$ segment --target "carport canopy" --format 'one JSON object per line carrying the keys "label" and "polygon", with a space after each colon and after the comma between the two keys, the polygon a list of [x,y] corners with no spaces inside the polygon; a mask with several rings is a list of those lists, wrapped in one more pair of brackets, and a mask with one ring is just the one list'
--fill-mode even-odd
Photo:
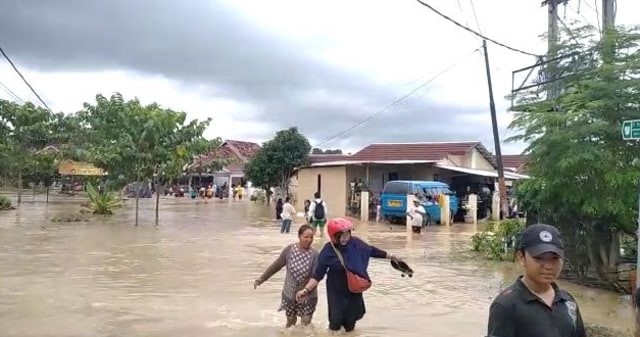
{"label": "carport canopy", "polygon": [[[440,164],[436,164],[435,167],[446,170],[484,177],[498,178],[498,174],[495,170],[491,171],[487,170],[475,169],[453,166]],[[515,173],[506,171],[505,170],[504,175],[505,179],[514,180],[519,180],[531,178],[529,176]]]}

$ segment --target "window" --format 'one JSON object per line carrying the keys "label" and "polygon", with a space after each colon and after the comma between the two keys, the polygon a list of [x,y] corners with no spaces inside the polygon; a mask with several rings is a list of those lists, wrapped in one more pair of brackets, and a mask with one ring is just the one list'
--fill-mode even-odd
{"label": "window", "polygon": [[398,173],[394,173],[396,172],[392,173],[389,173],[389,178],[388,180],[390,181],[399,180],[399,176]]}
{"label": "window", "polygon": [[404,195],[409,194],[409,187],[407,183],[401,182],[395,182],[389,181],[384,187],[383,194],[402,194]]}
{"label": "window", "polygon": [[423,190],[425,195],[432,196],[438,195],[440,194],[453,195],[453,193],[449,188],[445,187],[430,187],[428,188],[424,188]]}

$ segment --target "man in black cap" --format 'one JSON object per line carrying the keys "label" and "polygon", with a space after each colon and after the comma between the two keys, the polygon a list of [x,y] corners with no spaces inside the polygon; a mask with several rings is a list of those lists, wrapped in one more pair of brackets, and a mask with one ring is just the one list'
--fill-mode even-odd
{"label": "man in black cap", "polygon": [[516,246],[516,259],[523,269],[524,275],[520,276],[514,283],[495,298],[490,307],[487,337],[586,337],[585,329],[578,306],[574,298],[567,292],[558,288],[555,282],[559,276],[563,266],[564,250],[562,239],[558,230],[553,226],[542,224],[537,224],[526,228],[521,235]]}

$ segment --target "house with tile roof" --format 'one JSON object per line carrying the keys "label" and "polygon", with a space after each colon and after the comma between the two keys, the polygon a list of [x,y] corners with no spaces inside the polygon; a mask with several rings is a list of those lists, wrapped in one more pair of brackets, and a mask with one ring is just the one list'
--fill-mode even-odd
{"label": "house with tile roof", "polygon": [[[251,142],[235,140],[225,140],[218,148],[195,159],[193,163],[187,167],[193,177],[197,177],[195,180],[202,179],[202,184],[209,184],[214,182],[218,185],[222,185],[226,182],[230,186],[244,182],[244,167],[261,147],[259,144]],[[219,170],[213,170],[209,169],[215,161],[224,161],[228,163]]]}
{"label": "house with tile roof", "polygon": [[[446,182],[454,189],[465,191],[471,184],[493,187],[498,174],[495,157],[480,141],[464,141],[458,142],[381,143],[372,144],[351,155],[311,155],[309,165],[299,168],[292,182],[292,191],[298,200],[310,199],[316,191],[320,191],[324,197],[332,216],[346,216],[346,206],[351,194],[351,182],[359,179],[364,181],[373,195],[379,195],[386,182],[393,180],[433,180]],[[527,177],[510,171],[505,173],[505,178],[512,181]]]}
{"label": "house with tile roof", "polygon": [[503,166],[505,171],[507,171],[524,174],[527,172],[526,167],[526,156],[521,154],[519,155],[503,155],[502,160]]}

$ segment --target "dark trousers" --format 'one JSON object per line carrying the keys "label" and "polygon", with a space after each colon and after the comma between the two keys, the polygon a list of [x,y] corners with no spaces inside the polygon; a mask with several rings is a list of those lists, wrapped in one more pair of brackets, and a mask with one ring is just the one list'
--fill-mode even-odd
{"label": "dark trousers", "polygon": [[351,322],[347,322],[346,321],[342,322],[330,322],[329,325],[329,329],[333,331],[340,331],[341,328],[344,327],[346,332],[350,332],[354,330],[355,328],[356,323],[355,321]]}

